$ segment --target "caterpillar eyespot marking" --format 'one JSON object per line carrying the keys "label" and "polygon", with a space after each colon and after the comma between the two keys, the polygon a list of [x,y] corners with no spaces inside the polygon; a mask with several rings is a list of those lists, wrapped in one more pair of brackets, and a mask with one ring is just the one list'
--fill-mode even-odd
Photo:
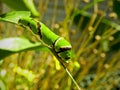
{"label": "caterpillar eyespot marking", "polygon": [[65,51],[73,49],[71,48],[73,47],[69,47],[65,46],[66,47],[60,47],[59,51],[55,52],[58,53],[60,53]]}

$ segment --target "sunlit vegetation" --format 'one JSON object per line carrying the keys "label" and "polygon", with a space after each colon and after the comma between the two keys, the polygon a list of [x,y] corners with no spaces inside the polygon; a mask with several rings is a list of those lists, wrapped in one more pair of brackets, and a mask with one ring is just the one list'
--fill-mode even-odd
{"label": "sunlit vegetation", "polygon": [[[72,45],[73,55],[69,63],[65,64],[78,84],[82,90],[120,90],[120,35],[119,14],[118,10],[120,9],[120,0],[35,0],[35,5],[41,16],[36,18],[42,22],[43,22],[57,34],[63,37],[69,41]],[[75,85],[70,78],[66,73],[64,69],[52,53],[46,48],[42,46],[38,47],[37,45],[40,45],[38,36],[36,36],[29,30],[20,26],[9,23],[4,22],[0,22],[0,42],[5,39],[15,38],[19,38],[19,39],[23,38],[29,42],[25,46],[32,44],[37,43],[36,46],[32,46],[29,48],[12,53],[7,51],[5,54],[5,49],[0,48],[0,57],[1,55],[5,57],[0,59],[0,90],[77,90]],[[4,3],[0,3],[2,10],[0,10],[0,14],[11,10]],[[19,46],[24,46],[24,43],[19,43],[18,47]],[[7,46],[12,46],[8,43],[3,43]],[[116,11],[116,5],[119,8]],[[13,51],[15,48],[13,46]]]}

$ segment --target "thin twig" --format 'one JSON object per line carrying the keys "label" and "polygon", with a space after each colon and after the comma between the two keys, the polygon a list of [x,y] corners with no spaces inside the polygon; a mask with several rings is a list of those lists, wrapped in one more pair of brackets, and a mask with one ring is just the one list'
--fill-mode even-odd
{"label": "thin twig", "polygon": [[60,58],[52,48],[49,48],[54,55],[58,60],[65,70],[68,75],[69,75],[73,82],[76,86],[78,90],[82,90],[79,86],[78,84],[73,77],[70,72],[67,68],[64,61],[63,62],[62,58]]}

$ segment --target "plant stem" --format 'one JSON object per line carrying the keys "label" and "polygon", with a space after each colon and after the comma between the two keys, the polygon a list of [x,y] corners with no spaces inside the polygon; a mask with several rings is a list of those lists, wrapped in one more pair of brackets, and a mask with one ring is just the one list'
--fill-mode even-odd
{"label": "plant stem", "polygon": [[[49,48],[54,55],[58,60],[65,70],[66,72],[69,76],[78,89],[78,90],[82,90],[77,83],[73,77],[70,72],[67,68],[65,64],[65,61],[60,57],[58,55],[55,51],[53,47],[51,46],[46,45],[44,42],[43,43],[41,39],[40,38],[41,43],[45,46]],[[40,35],[39,34],[39,36],[40,36]]]}
{"label": "plant stem", "polygon": [[62,58],[59,57],[53,49],[54,48],[50,48],[49,46],[49,48],[51,51],[55,56],[58,60],[65,70],[66,72],[69,76],[73,82],[76,86],[78,90],[82,90],[79,86],[78,84],[73,77],[70,72],[67,68],[64,61],[63,62]]}

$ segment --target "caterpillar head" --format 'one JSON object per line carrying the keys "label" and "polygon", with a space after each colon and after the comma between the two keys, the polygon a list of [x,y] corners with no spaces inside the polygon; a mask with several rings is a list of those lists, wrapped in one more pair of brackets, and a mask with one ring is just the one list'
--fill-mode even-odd
{"label": "caterpillar head", "polygon": [[53,47],[54,45],[54,49],[58,56],[64,60],[67,61],[71,58],[72,54],[72,47],[70,43],[63,38],[61,37],[60,37],[55,41]]}

